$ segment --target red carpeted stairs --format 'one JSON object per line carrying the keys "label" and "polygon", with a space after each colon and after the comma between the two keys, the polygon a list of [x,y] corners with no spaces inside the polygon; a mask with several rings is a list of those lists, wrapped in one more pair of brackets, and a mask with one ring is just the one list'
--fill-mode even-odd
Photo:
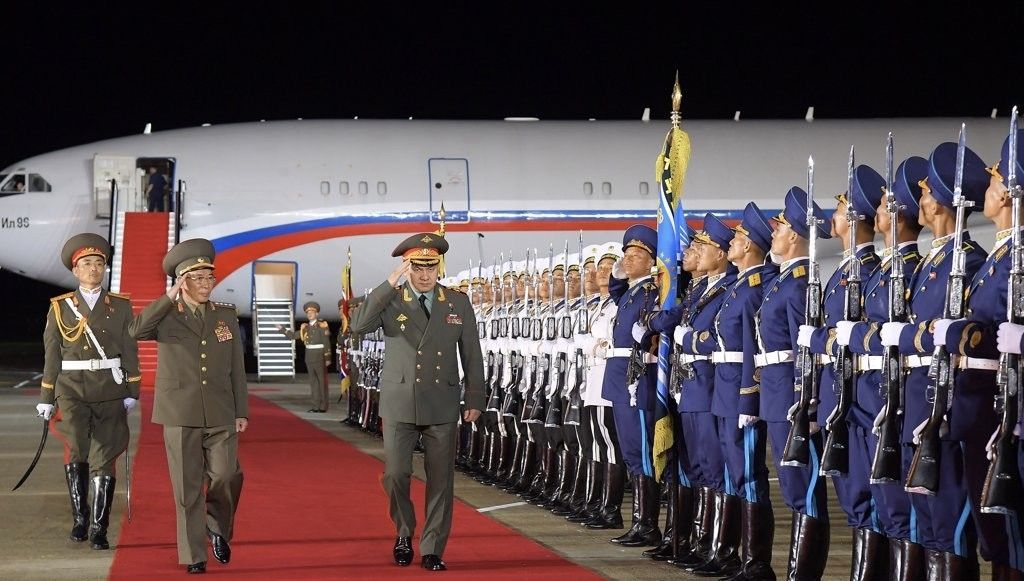
{"label": "red carpeted stairs", "polygon": [[[408,578],[431,579],[599,579],[598,575],[567,560],[457,500],[454,507],[453,528],[444,557],[450,569],[444,573],[428,572],[419,567],[418,536],[412,541],[417,554],[412,565],[403,569],[394,564],[391,556],[394,534],[381,484],[383,463],[258,396],[250,396],[250,422],[248,431],[240,435],[240,460],[245,478],[237,515],[231,563],[223,566],[210,557],[207,573],[237,579],[295,580]],[[123,522],[110,575],[115,580],[183,579],[185,569],[177,563],[175,509],[167,470],[161,427],[149,422],[153,392],[144,392],[142,402],[143,419],[132,483],[133,521]],[[418,510],[417,522],[423,523],[424,484],[414,479],[411,493]]]}
{"label": "red carpeted stairs", "polygon": [[[162,261],[168,250],[168,234],[170,214],[158,212],[149,213],[139,212],[126,212],[123,227],[123,244],[120,250],[122,262],[120,292],[130,296],[136,314],[166,291],[167,276],[162,269]],[[140,365],[143,377],[142,387],[151,389],[154,384],[157,357],[156,341],[139,341],[138,346]]]}

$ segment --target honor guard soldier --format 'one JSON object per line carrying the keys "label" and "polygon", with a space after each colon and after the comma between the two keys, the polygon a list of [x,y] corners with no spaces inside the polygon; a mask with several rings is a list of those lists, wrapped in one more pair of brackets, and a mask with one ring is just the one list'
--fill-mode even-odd
{"label": "honor guard soldier", "polygon": [[571,503],[582,496],[582,491],[585,487],[585,471],[581,456],[582,440],[582,401],[580,392],[584,379],[585,365],[581,363],[582,352],[578,358],[574,337],[580,327],[580,317],[587,317],[582,291],[579,254],[570,254],[565,259],[565,306],[557,321],[556,331],[558,335],[555,347],[556,359],[562,367],[561,388],[548,400],[557,405],[560,412],[560,423],[564,444],[560,484],[550,511],[557,516],[569,516],[574,510]]}
{"label": "honor guard soldier", "polygon": [[656,395],[656,358],[637,344],[632,335],[633,325],[639,321],[645,322],[657,309],[659,294],[651,274],[657,251],[657,233],[652,227],[637,224],[627,229],[623,238],[623,256],[609,283],[609,290],[618,307],[612,333],[612,347],[605,352],[608,356],[602,388],[602,397],[613,402],[613,411],[617,433],[626,466],[633,482],[633,499],[632,522],[630,530],[611,541],[624,546],[653,546],[658,544],[662,537],[658,522],[660,491],[654,476],[652,449]]}
{"label": "honor guard soldier", "polygon": [[726,494],[742,500],[741,521],[742,560],[740,568],[732,579],[736,581],[764,581],[776,578],[771,566],[774,517],[768,493],[768,473],[766,465],[766,425],[760,418],[760,386],[755,376],[754,356],[757,351],[755,316],[762,302],[764,288],[773,282],[778,273],[777,266],[766,259],[771,247],[772,228],[755,203],[751,202],[744,209],[741,223],[734,228],[726,257],[738,270],[735,280],[727,289],[725,297],[711,327],[715,343],[710,354],[714,368],[714,392],[710,407],[716,421],[718,438],[725,467],[724,484]]}
{"label": "honor guard soldier", "polygon": [[[887,322],[881,327],[880,336],[883,346],[898,346],[910,371],[905,381],[905,398],[903,429],[903,462],[908,465],[907,486],[911,493],[910,472],[919,437],[915,432],[929,419],[936,396],[935,383],[928,373],[935,347],[932,322],[942,318],[947,302],[947,283],[955,269],[957,211],[953,203],[958,144],[947,142],[939,145],[929,157],[928,176],[920,182],[921,189],[919,220],[934,236],[930,251],[922,260],[909,289],[910,323]],[[994,414],[981,408],[992,405],[990,390],[986,404],[978,390],[960,389],[961,382],[958,378],[952,407],[946,414],[948,429],[939,445],[939,484],[934,494],[911,494],[917,531],[911,529],[911,537],[925,546],[927,575],[936,579],[968,579],[977,576],[976,527],[970,516],[973,504],[964,477],[963,442],[977,439],[975,432],[983,432],[981,443],[991,433],[992,423],[976,424],[977,412],[991,422]],[[965,199],[981,207],[989,181],[983,161],[965,146],[962,191]],[[963,229],[961,245],[965,281],[971,281],[985,260],[985,253]],[[971,210],[967,208],[962,222]]]}
{"label": "honor guard soldier", "polygon": [[523,410],[523,418],[536,449],[536,467],[531,473],[532,478],[527,489],[519,493],[524,500],[531,503],[542,502],[546,491],[550,489],[557,469],[557,450],[550,448],[544,424],[546,413],[546,395],[547,385],[552,379],[550,353],[546,333],[546,321],[551,315],[553,303],[551,297],[553,290],[553,282],[551,278],[551,257],[543,271],[536,270],[537,258],[535,253],[534,262],[534,294],[537,298],[534,304],[531,320],[531,338],[527,347],[530,358],[531,379]]}
{"label": "honor guard soldier", "polygon": [[383,328],[387,353],[380,379],[380,413],[383,420],[385,460],[384,488],[389,498],[390,514],[396,530],[393,556],[397,565],[408,566],[413,559],[412,539],[416,526],[415,510],[409,496],[413,448],[422,439],[426,472],[426,518],[420,538],[421,567],[433,571],[446,570],[442,557],[450,532],[453,504],[453,483],[456,431],[460,413],[460,382],[457,359],[461,359],[464,376],[464,422],[476,422],[485,406],[483,358],[473,309],[465,294],[449,292],[437,285],[438,264],[449,246],[445,239],[433,233],[420,233],[409,237],[397,246],[391,255],[403,260],[388,278],[370,293],[352,322],[353,332],[366,333]]}
{"label": "honor guard soldier", "polygon": [[279,330],[290,339],[298,338],[303,342],[305,349],[305,361],[310,382],[312,408],[308,412],[313,413],[325,413],[329,405],[328,396],[327,367],[330,361],[330,353],[331,337],[328,322],[318,319],[320,311],[320,305],[314,301],[309,301],[302,307],[309,321],[302,323],[297,331],[287,329],[282,325],[277,326]]}
{"label": "honor guard soldier", "polygon": [[[965,319],[954,321],[942,319],[935,322],[934,341],[938,344],[945,343],[949,352],[959,356],[959,361],[952,413],[971,425],[969,430],[962,430],[964,467],[970,498],[984,501],[971,504],[979,528],[982,556],[992,562],[995,578],[1020,578],[1024,569],[1024,555],[1014,548],[1022,545],[1019,502],[1019,496],[1000,506],[1016,510],[1010,514],[991,514],[978,511],[987,507],[983,492],[988,464],[985,460],[985,447],[991,434],[994,448],[996,435],[990,433],[1000,424],[1000,414],[992,403],[1000,395],[996,377],[999,364],[997,334],[999,325],[1007,320],[1008,285],[1012,263],[1013,205],[1008,188],[1010,137],[1003,142],[1000,161],[987,169],[990,175],[982,209],[984,216],[993,222],[996,230],[995,244],[967,290],[968,304]],[[1018,131],[1015,142],[1017,149],[1015,156],[1017,184],[1023,176],[1021,161],[1024,157],[1024,131]],[[1013,381],[1013,375],[1009,375],[1006,381]],[[1013,404],[1002,401],[1003,406]]]}
{"label": "honor guard soldier", "polygon": [[[842,408],[851,406],[856,386],[856,374],[853,368],[842,374],[848,377],[844,394],[844,378],[837,373],[837,358],[843,357],[835,340],[837,321],[846,320],[849,313],[855,313],[854,323],[862,321],[861,296],[859,282],[870,278],[880,263],[874,247],[876,210],[886,185],[883,177],[866,164],[854,167],[849,191],[836,196],[837,206],[831,221],[833,237],[838,237],[843,246],[843,259],[823,288],[822,307],[823,323],[821,327],[801,326],[797,344],[808,348],[821,361],[820,394],[817,412],[823,440],[829,441],[828,421],[834,414],[842,414],[835,421],[842,426],[833,437],[842,438],[841,433],[846,432],[845,441],[839,439],[836,445],[848,455],[847,466],[838,468],[831,474],[838,501],[847,517],[848,526],[853,529],[853,552],[865,558],[854,560],[852,579],[873,579],[876,572],[887,570],[886,545],[872,524],[877,521],[870,498],[869,475],[871,464],[863,438],[857,437],[856,427],[847,425],[851,418]],[[869,430],[870,424],[860,427]],[[852,224],[850,216],[857,216]],[[824,450],[823,459],[830,451]],[[853,280],[854,272],[860,276]]]}
{"label": "honor guard soldier", "polygon": [[[884,480],[872,475],[879,439],[874,427],[879,426],[878,433],[888,414],[892,414],[897,426],[902,415],[901,402],[894,400],[889,410],[883,372],[884,349],[878,335],[879,327],[888,321],[891,313],[890,298],[895,291],[898,301],[905,301],[904,289],[911,288],[910,280],[921,259],[917,242],[922,228],[918,220],[921,189],[919,182],[927,176],[927,160],[912,155],[897,168],[892,185],[894,205],[891,209],[885,195],[881,198],[875,211],[875,230],[884,235],[886,248],[882,253],[880,266],[863,282],[863,309],[866,322],[838,321],[836,325],[836,344],[849,347],[856,356],[857,383],[855,400],[849,412],[851,460],[850,469],[867,470],[870,483],[870,502],[861,497],[858,504],[863,508],[871,507],[871,520],[858,530],[863,538],[858,554],[866,556],[860,561],[862,578],[868,579],[871,571],[889,570],[897,579],[917,579],[925,575],[922,546],[910,540],[911,505],[900,474],[894,474]],[[876,532],[888,537],[888,568],[884,562],[884,551],[877,547]],[[897,267],[903,273],[893,289],[893,252],[902,265]],[[893,219],[896,235],[893,240]]]}
{"label": "honor guard soldier", "polygon": [[523,359],[519,344],[522,331],[521,325],[524,308],[524,287],[521,283],[521,276],[524,272],[522,261],[509,265],[509,275],[503,290],[506,306],[506,319],[502,349],[504,363],[502,397],[499,410],[502,438],[500,459],[493,484],[503,488],[508,487],[516,474],[521,461],[525,445],[525,437],[522,433],[517,418],[521,403],[520,387],[523,382]]}
{"label": "honor guard soldier", "polygon": [[[755,377],[760,379],[760,411],[757,415],[765,421],[784,502],[793,512],[788,571],[791,579],[816,579],[822,575],[828,553],[829,534],[825,487],[818,473],[818,455],[821,449],[821,433],[811,434],[810,461],[807,466],[782,466],[781,461],[790,430],[790,409],[798,399],[794,391],[796,368],[795,357],[799,327],[805,321],[806,293],[810,263],[808,255],[810,231],[807,222],[807,193],[798,187],[792,187],[786,195],[784,210],[773,219],[777,224],[772,236],[771,252],[781,262],[779,276],[766,287],[757,317],[759,352],[755,359],[757,368]],[[813,214],[824,224],[825,215],[815,203]],[[818,238],[830,238],[830,233],[818,224]]]}
{"label": "honor guard soldier", "polygon": [[[56,407],[60,410],[54,426],[65,447],[65,472],[72,508],[73,524],[70,539],[80,543],[88,538],[93,549],[109,549],[107,534],[115,487],[115,462],[129,445],[127,414],[136,404],[139,397],[140,376],[136,342],[129,336],[128,327],[133,316],[129,299],[125,296],[107,292],[101,286],[111,252],[109,243],[98,234],[84,233],[71,237],[62,248],[61,261],[80,282],[77,290],[52,298],[43,337],[45,356],[38,412],[48,422]],[[91,480],[93,500],[91,511],[88,499]]]}
{"label": "honor guard soldier", "polygon": [[244,477],[238,459],[238,434],[246,431],[248,424],[247,384],[237,314],[233,305],[208,301],[216,281],[214,274],[215,248],[209,240],[193,239],[180,243],[169,250],[162,263],[164,272],[176,282],[168,291],[150,304],[136,317],[131,326],[131,335],[140,340],[156,340],[158,344],[158,366],[152,422],[163,425],[167,460],[176,506],[179,563],[186,564],[188,573],[205,572],[207,558],[206,539],[210,538],[215,558],[224,565],[230,561],[235,514]]}

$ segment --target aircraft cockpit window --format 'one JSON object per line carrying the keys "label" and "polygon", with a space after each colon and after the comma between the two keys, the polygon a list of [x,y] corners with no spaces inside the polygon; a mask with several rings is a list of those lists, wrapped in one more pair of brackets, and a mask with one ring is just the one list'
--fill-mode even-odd
{"label": "aircraft cockpit window", "polygon": [[0,189],[0,195],[13,195],[27,191],[25,175],[23,174],[14,174],[10,179],[3,183],[3,185]]}
{"label": "aircraft cockpit window", "polygon": [[52,188],[45,178],[44,178],[39,174],[29,174],[29,191],[34,192],[51,192]]}

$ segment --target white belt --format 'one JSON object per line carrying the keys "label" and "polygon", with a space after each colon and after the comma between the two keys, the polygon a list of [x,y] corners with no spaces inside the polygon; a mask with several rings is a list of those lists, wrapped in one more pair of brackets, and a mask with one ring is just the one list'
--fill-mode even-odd
{"label": "white belt", "polygon": [[905,357],[904,365],[910,368],[931,366],[932,357],[930,356],[909,355]]}
{"label": "white belt", "polygon": [[765,353],[759,353],[754,356],[755,366],[758,367],[764,367],[770,365],[791,362],[793,361],[793,350],[781,350]]}
{"label": "white belt", "polygon": [[306,349],[320,348],[324,348],[324,344],[309,344],[305,345]]}
{"label": "white belt", "polygon": [[997,371],[999,367],[999,361],[992,359],[984,359],[965,357],[960,357],[957,367],[961,369],[973,369]]}
{"label": "white belt", "polygon": [[[621,357],[632,357],[633,348],[613,348],[606,351],[606,359]],[[649,364],[657,363],[657,357],[649,353],[645,353],[644,358],[644,363]]]}
{"label": "white belt", "polygon": [[735,352],[717,351],[712,353],[711,360],[714,363],[742,363],[744,359],[744,352]]}
{"label": "white belt", "polygon": [[819,365],[832,364],[836,362],[836,358],[832,356],[824,354],[815,354]]}
{"label": "white belt", "polygon": [[883,366],[884,356],[858,355],[856,359],[856,367],[857,371],[881,370]]}
{"label": "white belt", "polygon": [[69,360],[62,361],[61,366],[62,370],[98,370],[119,368],[121,364],[120,358],[113,358],[111,359]]}
{"label": "white belt", "polygon": [[706,355],[686,354],[680,354],[680,361],[684,364],[689,364],[698,361],[709,361],[710,357]]}

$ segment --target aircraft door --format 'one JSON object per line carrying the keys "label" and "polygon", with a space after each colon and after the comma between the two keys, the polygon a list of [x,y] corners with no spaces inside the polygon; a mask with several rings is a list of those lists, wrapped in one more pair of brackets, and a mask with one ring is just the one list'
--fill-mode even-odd
{"label": "aircraft door", "polygon": [[93,187],[93,205],[95,217],[101,219],[109,219],[111,215],[111,196],[112,188],[116,187],[118,194],[118,207],[116,211],[131,211],[138,197],[136,157],[96,154],[94,158]]}
{"label": "aircraft door", "polygon": [[429,197],[429,206],[430,220],[435,223],[439,221],[439,211],[443,202],[445,211],[445,221],[449,223],[467,223],[471,220],[469,216],[470,206],[470,187],[468,163],[468,159],[462,158],[429,158],[428,165],[430,182]]}

